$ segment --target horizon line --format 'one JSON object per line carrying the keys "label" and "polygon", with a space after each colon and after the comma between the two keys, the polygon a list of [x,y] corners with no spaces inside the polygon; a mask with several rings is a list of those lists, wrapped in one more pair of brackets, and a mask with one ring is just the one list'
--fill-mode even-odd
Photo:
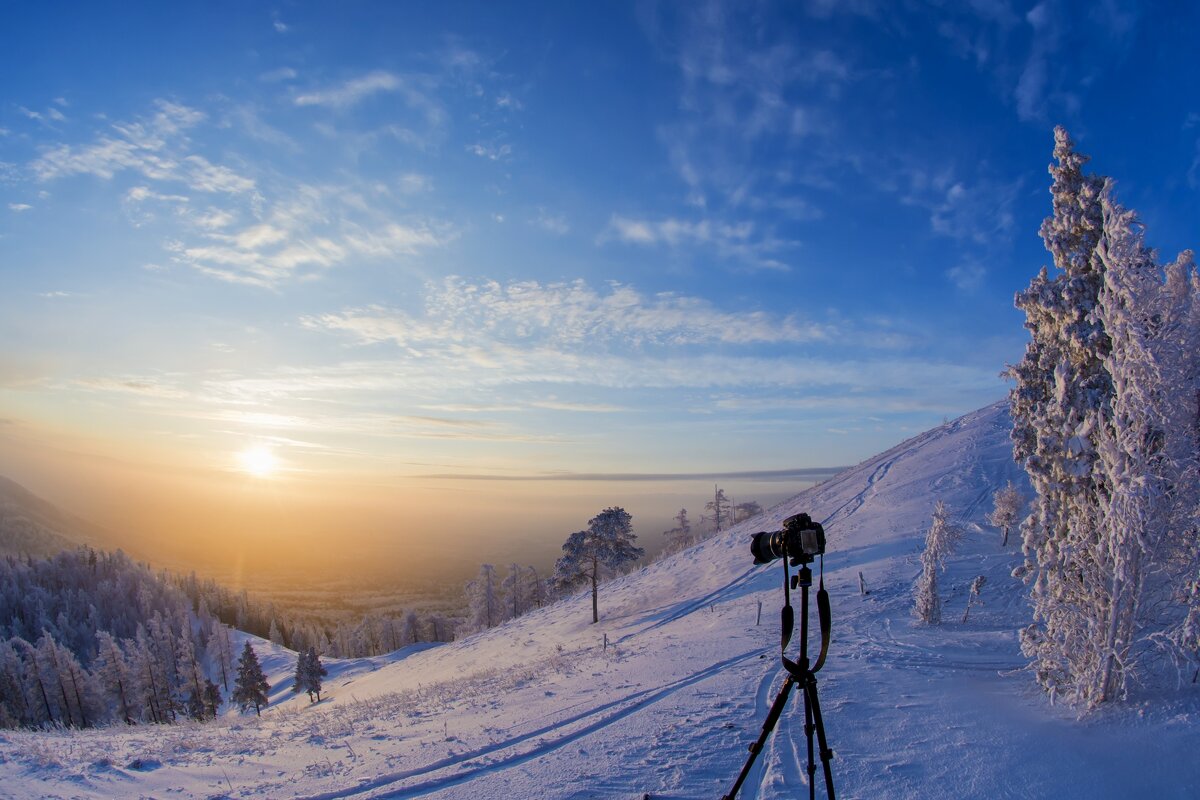
{"label": "horizon line", "polygon": [[688,473],[580,473],[566,472],[539,474],[511,475],[437,473],[414,476],[423,479],[435,480],[502,481],[611,481],[643,482],[687,480],[754,479],[779,480],[790,478],[799,478],[813,480],[831,477],[850,467],[847,466],[815,467],[770,470]]}

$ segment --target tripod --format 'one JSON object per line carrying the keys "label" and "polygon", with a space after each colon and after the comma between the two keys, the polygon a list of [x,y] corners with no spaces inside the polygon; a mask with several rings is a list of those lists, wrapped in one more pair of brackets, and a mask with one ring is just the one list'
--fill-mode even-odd
{"label": "tripod", "polygon": [[[758,740],[749,747],[750,754],[731,790],[721,800],[734,800],[780,716],[794,686],[799,685],[803,693],[804,701],[809,799],[815,800],[814,732],[817,737],[828,800],[835,800],[830,762],[834,753],[828,746],[817,693],[815,673],[821,669],[827,654],[831,625],[831,615],[828,594],[823,585],[823,556],[822,561],[822,576],[817,595],[818,613],[821,631],[821,650],[815,664],[810,668],[807,649],[808,639],[809,592],[812,585],[812,574],[808,565],[812,560],[812,556],[803,554],[793,557],[783,556],[785,602],[781,615],[781,657],[783,665],[788,674],[768,713]],[[799,659],[793,662],[785,654],[794,629],[794,612],[790,602],[791,588],[801,587],[801,626]],[[791,576],[788,565],[789,561],[800,568],[795,576]]]}

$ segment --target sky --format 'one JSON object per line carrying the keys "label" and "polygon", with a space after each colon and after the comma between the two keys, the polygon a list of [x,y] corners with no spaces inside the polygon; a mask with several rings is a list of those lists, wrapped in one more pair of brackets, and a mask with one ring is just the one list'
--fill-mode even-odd
{"label": "sky", "polygon": [[554,556],[558,543],[604,507],[622,504],[652,546],[682,504],[697,518],[716,481],[739,499],[782,500],[827,468],[853,464],[920,431],[1004,397],[1003,366],[1019,360],[1026,336],[1011,300],[1047,260],[1037,229],[1049,210],[1047,169],[1056,125],[1064,125],[1167,257],[1190,245],[1200,205],[1200,70],[1192,54],[1200,9],[1191,3],[813,0],[806,2],[404,3],[5,3],[0,56],[0,473],[100,524],[197,557],[221,549],[248,566],[301,555],[317,564],[343,557],[411,573],[422,565]]}

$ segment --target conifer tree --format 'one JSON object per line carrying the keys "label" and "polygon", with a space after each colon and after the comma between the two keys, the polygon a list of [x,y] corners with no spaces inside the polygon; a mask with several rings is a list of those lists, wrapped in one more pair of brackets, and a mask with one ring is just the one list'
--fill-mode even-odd
{"label": "conifer tree", "polygon": [[328,675],[328,670],[321,664],[319,656],[315,648],[311,647],[307,650],[306,691],[310,694],[310,698],[315,694],[316,702],[320,702],[320,696],[322,688],[322,678]]}
{"label": "conifer tree", "polygon": [[676,523],[675,527],[662,533],[667,540],[666,548],[667,552],[676,552],[685,549],[693,543],[691,523],[688,518],[686,508],[681,508],[673,519]]}
{"label": "conifer tree", "polygon": [[206,679],[204,690],[204,700],[210,716],[214,718],[218,715],[220,706],[222,702],[222,696],[219,687],[212,681]]}
{"label": "conifer tree", "polygon": [[714,484],[714,499],[706,503],[705,510],[711,512],[711,519],[714,524],[714,531],[719,532],[723,529],[722,524],[727,522],[726,516],[729,502],[723,489]]}
{"label": "conifer tree", "polygon": [[637,537],[632,533],[631,516],[621,507],[610,507],[590,520],[588,529],[571,534],[563,546],[563,554],[556,563],[556,578],[560,585],[569,586],[586,580],[591,586],[593,624],[598,622],[598,584],[606,571],[614,572],[644,556],[644,550],[634,544]]}
{"label": "conifer tree", "polygon": [[319,703],[322,684],[321,679],[328,674],[327,670],[321,663],[315,648],[311,647],[299,653],[298,658],[295,678],[292,688],[293,694],[303,691],[308,694],[311,702],[315,699]]}
{"label": "conifer tree", "polygon": [[258,659],[248,640],[246,642],[238,663],[233,698],[243,712],[253,705],[257,715],[261,717],[261,708],[268,703],[269,686]]}
{"label": "conifer tree", "polygon": [[207,644],[207,650],[209,657],[220,673],[223,687],[228,692],[228,677],[233,665],[232,645],[228,626],[218,622],[214,625]]}
{"label": "conifer tree", "polygon": [[109,693],[115,695],[119,705],[121,717],[126,724],[133,724],[131,684],[129,670],[124,653],[108,631],[97,631],[98,651],[93,663],[93,672],[102,687]]}
{"label": "conifer tree", "polygon": [[1164,641],[1178,644],[1189,615],[1186,586],[1200,568],[1197,528],[1200,361],[1197,356],[1197,279],[1190,252],[1163,268],[1146,244],[1134,214],[1116,203],[1104,179],[1081,173],[1084,161],[1061,128],[1056,130],[1053,215],[1043,224],[1042,235],[1060,273],[1050,280],[1045,269],[1017,299],[1032,336],[1022,363],[1011,369],[1014,454],[1028,473],[1037,496],[1022,528],[1026,563],[1019,571],[1031,585],[1035,621],[1022,632],[1022,650],[1031,657],[1038,680],[1048,692],[1089,706],[1123,695],[1129,679],[1150,649]]}
{"label": "conifer tree", "polygon": [[[307,677],[309,672],[308,663],[308,652],[305,650],[298,652],[293,684],[291,688],[292,693],[296,694],[302,691],[308,691],[307,686]],[[310,702],[312,699],[311,691],[309,692]]]}
{"label": "conifer tree", "polygon": [[1105,581],[1092,543],[1098,540],[1102,498],[1112,491],[1097,463],[1096,437],[1111,409],[1112,381],[1103,364],[1112,344],[1095,314],[1105,267],[1096,252],[1104,228],[1101,201],[1103,179],[1082,173],[1087,157],[1077,153],[1068,134],[1061,127],[1055,129],[1055,165],[1051,165],[1053,213],[1042,225],[1041,235],[1059,273],[1052,278],[1044,267],[1028,288],[1016,296],[1016,306],[1024,311],[1031,338],[1022,361],[1008,371],[1016,383],[1010,393],[1014,456],[1028,474],[1037,497],[1022,527],[1026,564],[1017,572],[1030,583],[1035,621],[1022,632],[1022,651],[1033,659],[1035,675],[1051,696],[1062,691],[1085,702],[1091,695],[1082,674],[1090,671],[1083,662],[1096,650],[1088,639],[1096,610],[1095,588]]}

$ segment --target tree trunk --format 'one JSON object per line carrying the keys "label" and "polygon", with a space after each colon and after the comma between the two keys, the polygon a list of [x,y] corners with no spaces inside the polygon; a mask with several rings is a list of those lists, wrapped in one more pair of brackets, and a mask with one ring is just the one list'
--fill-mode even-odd
{"label": "tree trunk", "polygon": [[592,596],[593,624],[598,623],[598,560],[594,556],[591,574]]}

